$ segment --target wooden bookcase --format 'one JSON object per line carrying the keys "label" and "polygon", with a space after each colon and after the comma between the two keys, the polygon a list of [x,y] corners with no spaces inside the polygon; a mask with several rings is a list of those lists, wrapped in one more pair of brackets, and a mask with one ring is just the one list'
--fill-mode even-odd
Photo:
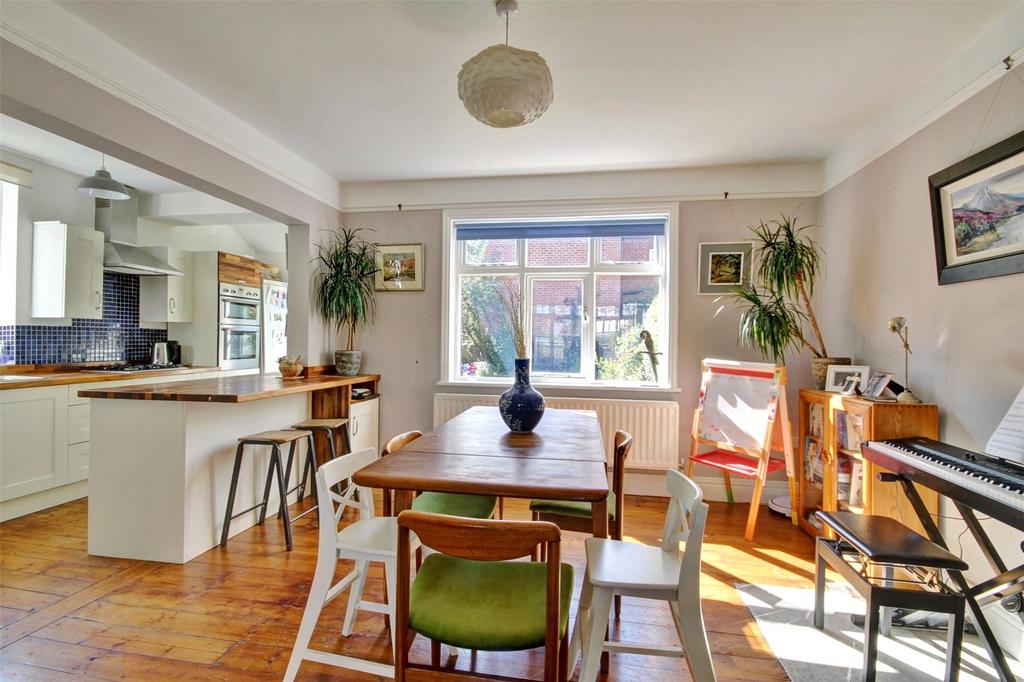
{"label": "wooden bookcase", "polygon": [[[798,503],[796,507],[800,526],[811,535],[821,535],[821,529],[814,521],[814,512],[821,508],[827,511],[845,510],[889,516],[898,520],[919,532],[923,531],[909,502],[897,484],[879,482],[876,475],[884,469],[862,458],[859,442],[915,436],[938,438],[938,406],[933,404],[903,404],[892,402],[880,402],[814,389],[800,389],[799,440],[797,454]],[[924,503],[933,514],[938,512],[938,493],[919,487]]]}

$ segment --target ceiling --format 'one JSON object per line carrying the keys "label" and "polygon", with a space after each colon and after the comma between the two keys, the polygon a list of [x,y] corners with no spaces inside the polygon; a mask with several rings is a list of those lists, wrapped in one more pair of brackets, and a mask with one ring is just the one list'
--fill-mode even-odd
{"label": "ceiling", "polygon": [[[99,152],[67,139],[0,113],[0,144],[4,148],[45,163],[84,176],[91,176],[100,166],[103,157]],[[114,179],[149,194],[190,191],[187,187],[107,155],[105,162]]]}
{"label": "ceiling", "polygon": [[465,2],[141,2],[65,2],[62,7],[342,181],[455,177],[820,160],[963,51],[1016,6],[1015,2],[522,2],[519,17],[512,20],[510,44],[538,51],[548,62],[555,82],[555,103],[541,119],[523,128],[502,130],[487,127],[470,118],[456,95],[456,75],[462,63],[483,48],[502,40],[504,27],[488,0]]}

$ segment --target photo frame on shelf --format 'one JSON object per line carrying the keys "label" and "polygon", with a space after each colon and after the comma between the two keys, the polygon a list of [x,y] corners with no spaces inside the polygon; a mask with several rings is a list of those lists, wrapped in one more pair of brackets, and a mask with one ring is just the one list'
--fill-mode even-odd
{"label": "photo frame on shelf", "polygon": [[732,293],[736,288],[750,283],[751,279],[753,252],[754,243],[750,241],[740,241],[736,242],[700,242],[699,247],[698,278],[698,295],[719,295]]}
{"label": "photo frame on shelf", "polygon": [[842,385],[841,394],[845,396],[853,396],[858,394],[858,389],[861,379],[859,374],[852,374],[847,376]]}
{"label": "photo frame on shelf", "polygon": [[869,380],[864,386],[863,391],[863,395],[868,398],[877,398],[881,397],[883,392],[890,382],[895,376],[895,372],[879,371],[874,371]]}
{"label": "photo frame on shelf", "polygon": [[424,291],[424,274],[423,243],[411,243],[409,244],[376,244],[378,272],[374,275],[376,291]]}
{"label": "photo frame on shelf", "polygon": [[866,385],[870,375],[870,366],[840,365],[829,365],[826,378],[825,390],[832,392],[842,392],[847,379],[853,376],[858,376],[860,385]]}
{"label": "photo frame on shelf", "polygon": [[1024,272],[1024,174],[1024,132],[1020,132],[930,176],[929,180],[938,284],[943,285]]}

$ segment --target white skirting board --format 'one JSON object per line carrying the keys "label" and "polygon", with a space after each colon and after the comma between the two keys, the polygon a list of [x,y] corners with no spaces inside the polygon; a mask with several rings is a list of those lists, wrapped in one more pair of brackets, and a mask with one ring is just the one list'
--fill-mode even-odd
{"label": "white skirting board", "polygon": [[[664,472],[631,471],[627,468],[624,483],[626,494],[661,497],[667,497]],[[725,487],[721,475],[713,471],[703,475],[695,472],[694,480],[703,489],[705,501],[726,501]],[[733,476],[732,483],[735,502],[749,502],[752,494],[753,480]],[[761,500],[764,505],[775,495],[789,495],[787,479],[767,480]]]}
{"label": "white skirting board", "polygon": [[83,480],[66,485],[46,490],[5,501],[0,504],[0,522],[6,521],[83,498],[88,495],[88,480]]}

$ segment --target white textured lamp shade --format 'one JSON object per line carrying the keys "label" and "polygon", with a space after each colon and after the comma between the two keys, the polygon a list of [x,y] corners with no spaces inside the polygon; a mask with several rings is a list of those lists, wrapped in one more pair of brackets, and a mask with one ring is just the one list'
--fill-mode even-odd
{"label": "white textured lamp shade", "polygon": [[525,125],[539,118],[549,107],[553,99],[553,85],[551,73],[545,61],[538,53],[500,44],[485,49],[464,64],[458,75],[459,96],[469,113],[478,120],[492,127],[505,128]]}

